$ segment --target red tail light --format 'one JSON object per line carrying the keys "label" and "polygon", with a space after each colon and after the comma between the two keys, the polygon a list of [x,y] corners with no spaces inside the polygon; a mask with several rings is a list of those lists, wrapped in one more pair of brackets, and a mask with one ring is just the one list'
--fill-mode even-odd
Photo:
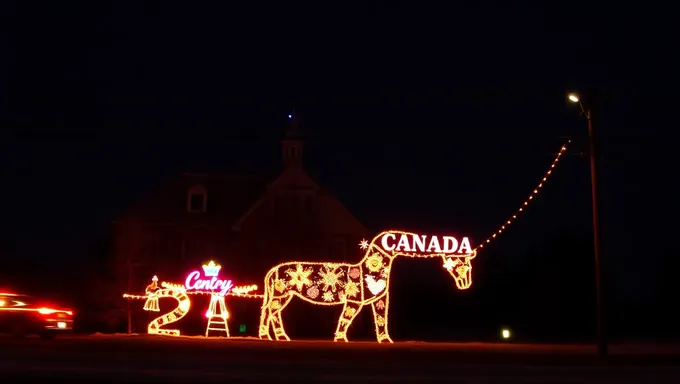
{"label": "red tail light", "polygon": [[49,308],[41,308],[37,310],[40,314],[48,316],[58,314],[65,314],[69,316],[73,316],[73,312],[69,310],[61,310]]}

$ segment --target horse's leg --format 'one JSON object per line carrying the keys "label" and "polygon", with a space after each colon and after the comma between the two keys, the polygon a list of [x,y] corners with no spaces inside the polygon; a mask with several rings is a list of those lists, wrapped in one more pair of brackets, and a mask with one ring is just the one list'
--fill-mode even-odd
{"label": "horse's leg", "polygon": [[265,294],[263,300],[263,304],[261,310],[259,329],[258,335],[260,339],[264,339],[265,337],[269,340],[272,340],[270,332],[271,303],[273,298],[270,293],[268,296],[269,285],[265,285]]}
{"label": "horse's leg", "polygon": [[270,307],[271,305],[271,301],[263,304],[261,311],[260,323],[259,328],[259,338],[262,339],[266,338],[270,340],[272,339],[270,333],[270,321],[271,311]]}
{"label": "horse's leg", "polygon": [[394,343],[389,335],[388,326],[388,296],[386,295],[376,302],[372,303],[372,307],[373,311],[377,342],[385,342]]}
{"label": "horse's leg", "polygon": [[334,337],[334,341],[343,341],[348,342],[347,335],[347,331],[350,326],[355,318],[358,314],[363,306],[362,304],[355,302],[345,302],[343,309],[338,321],[338,325]]}
{"label": "horse's leg", "polygon": [[[287,335],[284,328],[281,314],[283,309],[289,304],[293,296],[289,295],[272,301],[272,304],[277,308],[272,308],[271,312],[270,321],[272,324],[274,330],[274,334],[277,341],[283,340],[290,341],[290,339]],[[278,304],[273,304],[275,303],[280,303]]]}

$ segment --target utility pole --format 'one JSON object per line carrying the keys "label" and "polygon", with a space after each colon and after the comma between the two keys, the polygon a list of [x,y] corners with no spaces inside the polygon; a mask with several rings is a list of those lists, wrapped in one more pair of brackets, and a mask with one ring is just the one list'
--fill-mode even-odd
{"label": "utility pole", "polygon": [[581,109],[581,113],[586,117],[588,129],[588,140],[590,167],[592,207],[592,214],[596,284],[597,314],[597,344],[598,354],[603,357],[608,354],[608,339],[606,323],[605,288],[605,275],[603,256],[600,237],[601,231],[599,216],[598,183],[597,173],[598,163],[598,144],[594,132],[591,112],[591,108],[585,108],[578,95],[573,93],[568,95],[568,99],[573,103],[577,103]]}
{"label": "utility pole", "polygon": [[608,352],[608,341],[606,325],[605,310],[604,279],[605,278],[600,235],[601,231],[599,216],[598,184],[597,171],[598,160],[597,141],[593,129],[593,125],[591,115],[591,109],[585,110],[588,126],[590,167],[591,181],[592,215],[596,281],[597,311],[597,337],[598,353],[602,356],[606,356]]}
{"label": "utility pole", "polygon": [[[133,267],[131,257],[128,252],[127,259],[127,292],[132,292],[132,287]],[[131,305],[130,300],[127,300],[127,333],[129,336],[132,332],[132,318]]]}

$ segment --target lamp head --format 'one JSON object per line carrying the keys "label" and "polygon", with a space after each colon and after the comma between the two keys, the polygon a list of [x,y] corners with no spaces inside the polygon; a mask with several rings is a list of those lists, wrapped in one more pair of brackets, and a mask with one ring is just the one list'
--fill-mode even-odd
{"label": "lamp head", "polygon": [[568,96],[568,98],[571,102],[576,103],[577,103],[581,100],[580,99],[578,95],[574,93],[570,93]]}

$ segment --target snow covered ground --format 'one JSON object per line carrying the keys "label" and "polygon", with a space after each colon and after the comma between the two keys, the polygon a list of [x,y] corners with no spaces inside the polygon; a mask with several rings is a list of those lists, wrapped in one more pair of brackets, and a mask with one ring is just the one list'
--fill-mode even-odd
{"label": "snow covered ground", "polygon": [[391,344],[380,344],[368,342],[352,343],[336,343],[320,341],[272,342],[249,339],[207,339],[199,337],[158,337],[138,335],[95,335],[87,337],[64,337],[50,341],[35,339],[20,340],[0,338],[0,371],[6,379],[53,378],[65,378],[78,382],[200,382],[248,381],[345,382],[394,382],[575,383],[680,383],[680,347],[671,345],[637,344],[613,345],[611,356],[603,359],[596,356],[594,347],[586,345],[538,345],[467,343],[429,343],[407,342]]}

